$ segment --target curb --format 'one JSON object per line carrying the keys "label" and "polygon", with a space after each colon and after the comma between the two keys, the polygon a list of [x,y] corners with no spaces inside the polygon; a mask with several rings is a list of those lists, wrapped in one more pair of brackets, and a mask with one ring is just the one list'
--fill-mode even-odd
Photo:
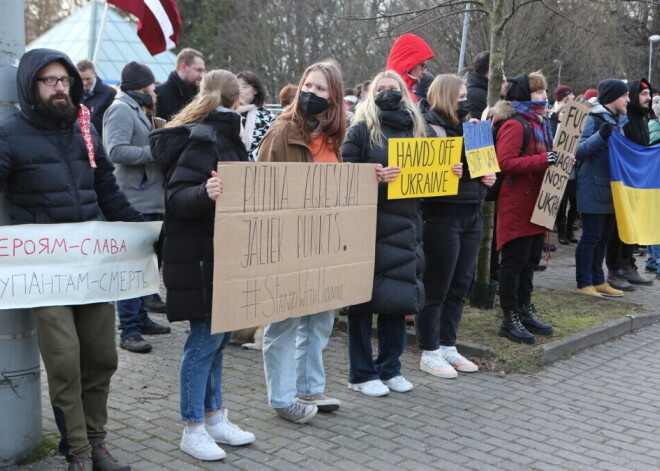
{"label": "curb", "polygon": [[632,332],[660,321],[660,313],[649,313],[651,314],[629,315],[623,318],[612,321],[601,326],[593,328],[566,338],[546,344],[542,346],[541,363],[548,364],[558,360],[566,356],[607,341],[619,336]]}
{"label": "curb", "polygon": [[[633,332],[647,326],[660,322],[660,313],[648,313],[650,314],[630,315],[605,324],[542,346],[541,351],[541,363],[547,365],[566,356],[613,339],[622,335]],[[464,355],[489,360],[493,355],[489,348],[467,342],[457,341],[456,346],[460,353]],[[347,332],[347,321],[346,316],[337,316],[335,322],[335,327],[342,332]],[[408,331],[407,335],[408,345],[416,345],[416,333]],[[375,325],[372,329],[372,338],[376,338],[376,328]]]}

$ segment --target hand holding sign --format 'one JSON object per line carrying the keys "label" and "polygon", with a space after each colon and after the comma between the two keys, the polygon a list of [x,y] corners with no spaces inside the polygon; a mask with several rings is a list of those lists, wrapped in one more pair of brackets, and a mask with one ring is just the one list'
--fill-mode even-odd
{"label": "hand holding sign", "polygon": [[206,188],[209,198],[215,201],[222,195],[223,191],[223,187],[222,182],[218,175],[216,171],[211,171],[211,178],[207,179]]}
{"label": "hand holding sign", "polygon": [[383,167],[380,163],[376,167],[377,182],[382,182],[389,183],[395,181],[397,177],[401,174],[401,168],[394,166]]}

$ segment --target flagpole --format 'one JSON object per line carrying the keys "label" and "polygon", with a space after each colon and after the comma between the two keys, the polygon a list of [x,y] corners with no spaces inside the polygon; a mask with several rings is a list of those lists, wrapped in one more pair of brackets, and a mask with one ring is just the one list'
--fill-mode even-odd
{"label": "flagpole", "polygon": [[[94,51],[92,58],[92,62],[96,65],[104,31],[107,19],[108,13],[109,5],[106,1],[105,5],[98,34],[96,40]],[[95,11],[96,9],[96,5],[94,5]]]}

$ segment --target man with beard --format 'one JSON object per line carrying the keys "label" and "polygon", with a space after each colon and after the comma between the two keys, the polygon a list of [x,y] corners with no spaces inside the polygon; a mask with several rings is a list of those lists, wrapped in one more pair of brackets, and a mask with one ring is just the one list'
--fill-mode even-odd
{"label": "man with beard", "polygon": [[[16,81],[21,112],[0,123],[0,190],[7,196],[11,224],[42,224],[73,223],[98,220],[119,221],[142,221],[141,216],[131,206],[116,184],[112,165],[107,157],[98,134],[90,122],[88,110],[81,105],[83,86],[79,73],[66,54],[50,49],[36,49],[26,53],[20,60]],[[59,449],[67,458],[69,471],[128,471],[131,467],[119,465],[105,447],[107,412],[107,402],[110,380],[117,367],[117,356],[114,334],[114,306],[109,302],[92,304],[69,306],[49,306],[34,308],[39,345],[48,378],[50,399],[56,423],[61,434]],[[87,149],[86,142],[93,142],[93,151]]]}
{"label": "man with beard", "polygon": [[200,83],[205,71],[205,64],[202,54],[197,50],[190,48],[185,48],[177,55],[176,62],[176,70],[171,72],[166,82],[161,84],[156,87],[156,93],[158,97],[157,112],[157,116],[168,121],[196,96],[198,92]]}
{"label": "man with beard", "polygon": [[[156,100],[155,87],[155,78],[149,67],[141,63],[131,61],[124,66],[121,75],[120,90],[104,116],[104,130],[103,141],[111,160],[115,165],[115,176],[120,187],[133,207],[140,212],[146,221],[162,221],[164,212],[164,178],[151,153],[148,140],[149,133],[154,129],[154,116]],[[165,312],[164,305],[157,311],[147,302],[152,300],[154,295],[150,296],[116,301],[121,333],[120,347],[132,352],[147,353],[153,348],[141,335],[151,335],[166,334],[170,332],[170,327],[158,324],[149,318],[147,311]]]}
{"label": "man with beard", "polygon": [[[626,244],[620,240],[616,223],[613,232],[607,247],[606,262],[608,270],[608,282],[615,288],[626,291],[633,291],[637,288],[633,285],[651,285],[654,281],[640,275],[635,262],[634,253],[634,245]],[[628,87],[630,101],[627,105],[627,113],[628,121],[623,129],[626,137],[632,141],[642,146],[650,146],[650,136],[648,128],[648,116],[651,109],[651,87],[649,82],[644,78],[638,81],[628,81]]]}

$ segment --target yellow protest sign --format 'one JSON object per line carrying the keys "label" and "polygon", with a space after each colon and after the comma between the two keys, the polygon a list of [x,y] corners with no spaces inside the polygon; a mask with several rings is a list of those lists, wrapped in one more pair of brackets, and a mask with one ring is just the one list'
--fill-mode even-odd
{"label": "yellow protest sign", "polygon": [[463,123],[463,131],[465,142],[466,157],[471,178],[479,177],[491,173],[496,173],[500,171],[494,145],[491,125],[490,121],[483,121],[478,123]]}
{"label": "yellow protest sign", "polygon": [[401,167],[401,173],[395,181],[388,184],[388,199],[414,198],[457,194],[459,177],[452,172],[452,166],[460,161],[463,142],[461,136],[451,138],[393,138],[388,140],[388,165]]}

